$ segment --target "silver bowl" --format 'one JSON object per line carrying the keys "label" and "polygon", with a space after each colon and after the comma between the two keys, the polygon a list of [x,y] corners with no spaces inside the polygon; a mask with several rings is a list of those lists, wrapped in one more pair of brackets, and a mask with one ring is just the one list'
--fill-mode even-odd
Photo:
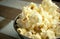
{"label": "silver bowl", "polygon": [[[15,18],[14,23],[14,25],[13,26],[16,32],[18,33],[19,37],[19,38],[24,39],[32,39],[30,38],[29,38],[25,36],[24,36],[17,31],[17,27],[18,29],[17,25],[16,20],[19,19],[19,15]],[[55,38],[58,39],[60,39],[60,37]]]}

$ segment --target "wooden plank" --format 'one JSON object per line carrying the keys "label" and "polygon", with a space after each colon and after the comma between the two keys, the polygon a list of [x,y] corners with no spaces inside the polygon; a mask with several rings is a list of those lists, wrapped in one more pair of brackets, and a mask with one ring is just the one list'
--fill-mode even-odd
{"label": "wooden plank", "polygon": [[5,34],[0,33],[0,39],[18,39],[16,38],[12,37]]}
{"label": "wooden plank", "polygon": [[9,19],[14,19],[17,15],[21,13],[21,10],[13,8],[0,5],[0,16],[2,16]]}
{"label": "wooden plank", "polygon": [[21,10],[9,7],[1,5],[0,6],[0,16],[4,17],[6,19],[2,21],[0,21],[0,29],[10,22],[12,20],[14,20],[17,15],[21,13]]}
{"label": "wooden plank", "polygon": [[0,29],[7,25],[11,20],[12,19],[5,19],[1,21],[0,22]]}

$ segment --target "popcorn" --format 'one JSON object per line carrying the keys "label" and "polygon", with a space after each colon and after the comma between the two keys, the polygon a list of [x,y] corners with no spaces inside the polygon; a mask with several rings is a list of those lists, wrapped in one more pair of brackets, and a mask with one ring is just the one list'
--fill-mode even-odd
{"label": "popcorn", "polygon": [[[50,0],[43,0],[41,4],[38,5],[34,3],[31,3],[30,5],[23,7],[22,13],[18,16],[22,18],[17,19],[17,21],[16,22],[19,28],[17,30],[19,33],[23,35],[33,39],[49,39],[47,38],[51,39],[55,39],[56,37],[56,32],[59,32],[55,30],[56,28],[57,26],[58,28],[57,23],[59,23],[60,23],[59,21],[60,21],[59,17],[60,19],[59,12],[57,10],[59,7],[54,3]],[[19,32],[19,31],[20,31],[21,32]],[[38,34],[37,35],[37,33],[38,33]]]}

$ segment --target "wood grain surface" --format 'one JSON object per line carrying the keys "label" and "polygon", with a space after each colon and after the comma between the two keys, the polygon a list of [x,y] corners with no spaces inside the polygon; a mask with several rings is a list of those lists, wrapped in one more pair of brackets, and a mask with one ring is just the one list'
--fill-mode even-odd
{"label": "wood grain surface", "polygon": [[18,39],[13,37],[0,33],[0,39]]}
{"label": "wood grain surface", "polygon": [[2,21],[0,21],[0,29],[10,22],[12,20],[14,20],[17,15],[21,13],[21,10],[9,7],[1,5],[0,6],[0,16],[4,17],[5,19]]}

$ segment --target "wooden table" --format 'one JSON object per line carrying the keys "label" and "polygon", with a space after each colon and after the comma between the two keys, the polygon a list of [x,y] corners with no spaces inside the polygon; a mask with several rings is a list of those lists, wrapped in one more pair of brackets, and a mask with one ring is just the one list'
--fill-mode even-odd
{"label": "wooden table", "polygon": [[12,37],[5,34],[0,33],[0,39],[18,39],[16,38]]}
{"label": "wooden table", "polygon": [[[1,30],[4,26],[5,28],[5,24],[6,26],[11,20],[15,20],[14,19],[21,11],[21,10],[13,8],[0,5],[0,16],[4,17],[5,19],[2,21],[0,21],[0,28]],[[15,38],[11,36],[5,35],[7,34],[0,33],[0,39],[18,39],[16,38]]]}

